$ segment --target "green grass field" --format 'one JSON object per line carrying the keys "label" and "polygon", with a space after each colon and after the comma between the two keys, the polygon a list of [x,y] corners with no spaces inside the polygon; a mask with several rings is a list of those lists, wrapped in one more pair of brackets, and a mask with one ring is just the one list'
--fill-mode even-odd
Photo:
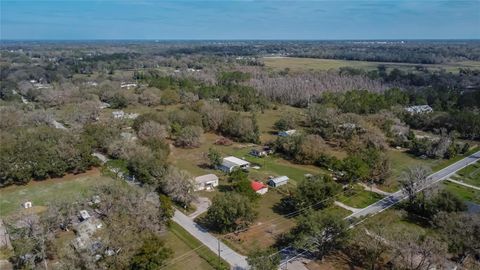
{"label": "green grass field", "polygon": [[444,69],[450,72],[458,72],[459,68],[465,68],[480,69],[480,62],[474,61],[467,61],[454,63],[438,64],[419,64],[403,63],[381,62],[358,61],[346,60],[324,59],[306,58],[284,57],[264,57],[263,60],[266,66],[274,70],[283,70],[287,68],[294,72],[309,71],[325,71],[333,69],[338,69],[342,67],[348,67],[359,68],[369,70],[375,70],[379,65],[383,65],[387,67],[387,69],[399,68],[405,71],[414,71],[417,66],[421,66],[433,70],[437,70]]}
{"label": "green grass field", "polygon": [[461,170],[457,173],[460,176],[457,180],[464,182],[468,184],[480,187],[480,162],[476,162],[476,163],[470,165]]}
{"label": "green grass field", "polygon": [[479,204],[480,204],[480,191],[470,188],[466,187],[447,181],[443,181],[441,185],[441,187],[455,194],[464,200]]}
{"label": "green grass field", "polygon": [[357,185],[353,187],[353,188],[350,192],[346,192],[342,194],[338,197],[337,201],[341,202],[349,206],[356,208],[363,208],[383,198],[383,196],[376,193],[364,190],[365,189],[361,186]]}
{"label": "green grass field", "polygon": [[51,179],[42,181],[33,181],[26,185],[22,186],[10,186],[0,189],[0,215],[2,218],[11,214],[19,213],[26,210],[22,208],[21,204],[27,201],[31,201],[33,204],[33,208],[28,211],[40,211],[44,210],[48,203],[54,200],[62,200],[71,198],[73,199],[87,194],[89,189],[97,184],[108,183],[115,180],[108,177],[101,176],[98,170],[93,170],[84,174],[74,175],[68,175],[62,178]]}

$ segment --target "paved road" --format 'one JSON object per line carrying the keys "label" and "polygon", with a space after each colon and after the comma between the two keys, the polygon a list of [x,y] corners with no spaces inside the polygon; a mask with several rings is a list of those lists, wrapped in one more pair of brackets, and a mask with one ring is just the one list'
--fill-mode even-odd
{"label": "paved road", "polygon": [[193,219],[205,212],[208,211],[209,206],[210,208],[211,203],[210,199],[209,199],[205,197],[198,197],[194,202],[194,204],[196,208],[195,212],[194,212],[187,216],[191,219]]}
{"label": "paved road", "polygon": [[[383,211],[396,204],[402,200],[406,198],[406,196],[402,190],[400,190],[367,207],[355,212],[345,219],[358,218],[367,215],[375,214]],[[480,160],[480,151],[477,152],[447,167],[429,176],[429,183],[423,188],[426,188],[436,183],[445,179],[457,171],[478,160]]]}
{"label": "paved road", "polygon": [[[206,246],[216,254],[218,253],[218,239],[208,233],[208,231],[200,226],[194,222],[188,217],[180,211],[176,210],[174,215],[173,220]],[[231,265],[232,269],[239,270],[245,270],[249,268],[246,259],[246,257],[239,254],[224,244],[220,240],[220,251],[221,257]]]}

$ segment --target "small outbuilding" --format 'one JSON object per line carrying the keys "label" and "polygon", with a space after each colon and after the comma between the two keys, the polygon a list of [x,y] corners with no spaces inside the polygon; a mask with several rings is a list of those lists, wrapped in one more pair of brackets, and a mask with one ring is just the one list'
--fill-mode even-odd
{"label": "small outbuilding", "polygon": [[268,155],[273,153],[273,151],[269,146],[265,146],[260,148],[255,148],[250,151],[250,155],[257,157],[263,157],[268,156]]}
{"label": "small outbuilding", "polygon": [[404,109],[411,114],[416,114],[429,113],[433,112],[433,108],[432,108],[428,105],[418,105],[414,106],[411,106]]}
{"label": "small outbuilding", "polygon": [[273,178],[268,181],[268,185],[272,187],[278,187],[284,185],[288,183],[289,179],[287,176],[278,176],[280,177]]}
{"label": "small outbuilding", "polygon": [[260,182],[256,181],[252,181],[251,184],[252,189],[258,194],[262,195],[268,192],[268,186]]}
{"label": "small outbuilding", "polygon": [[112,114],[115,119],[120,119],[124,118],[125,114],[123,111],[113,111]]}
{"label": "small outbuilding", "polygon": [[219,177],[214,174],[208,174],[200,176],[194,178],[196,186],[195,189],[196,191],[205,190],[210,191],[208,190],[213,190],[214,187],[218,186],[219,182]]}
{"label": "small outbuilding", "polygon": [[250,162],[231,156],[223,158],[222,163],[220,167],[221,170],[225,172],[229,173],[235,170],[236,169],[248,169],[250,165]]}
{"label": "small outbuilding", "polygon": [[22,204],[23,208],[28,209],[28,208],[32,208],[32,206],[33,206],[31,201],[26,201],[28,202],[25,202]]}
{"label": "small outbuilding", "polygon": [[89,211],[84,210],[80,210],[79,215],[81,221],[83,221],[87,220],[91,217],[89,213],[87,212]]}
{"label": "small outbuilding", "polygon": [[282,131],[278,132],[278,136],[283,137],[288,137],[294,135],[296,132],[297,131],[293,129],[291,130]]}

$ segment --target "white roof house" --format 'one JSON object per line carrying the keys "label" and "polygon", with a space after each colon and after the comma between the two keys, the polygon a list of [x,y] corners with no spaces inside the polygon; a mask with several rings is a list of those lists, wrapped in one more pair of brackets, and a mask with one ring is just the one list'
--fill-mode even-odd
{"label": "white roof house", "polygon": [[99,106],[100,110],[101,109],[109,108],[111,105],[110,104],[105,102],[101,102]]}
{"label": "white roof house", "polygon": [[195,190],[197,191],[202,190],[212,190],[214,186],[215,187],[218,186],[219,182],[219,177],[214,174],[208,174],[200,176],[194,178],[196,186]]}
{"label": "white roof house", "polygon": [[292,135],[296,133],[296,130],[293,129],[291,130],[282,131],[278,132],[278,136],[283,137],[287,137]]}
{"label": "white roof house", "polygon": [[249,167],[250,166],[250,162],[231,156],[227,157],[225,157],[222,162],[221,169],[226,172],[231,172],[236,169],[238,168],[245,169]]}
{"label": "white roof house", "polygon": [[28,208],[32,208],[32,202],[30,201],[26,201],[28,202],[25,202],[22,204],[23,208],[27,209]]}
{"label": "white roof house", "polygon": [[120,119],[124,117],[125,113],[122,111],[113,111],[112,113],[114,118],[116,119]]}
{"label": "white roof house", "polygon": [[428,105],[419,105],[415,106],[411,106],[404,109],[411,114],[428,113],[434,112],[433,111],[433,109]]}
{"label": "white roof house", "polygon": [[268,185],[272,186],[273,187],[278,187],[282,185],[287,184],[289,179],[287,176],[278,176],[280,177],[273,178],[268,181]]}
{"label": "white roof house", "polygon": [[83,220],[81,221],[86,220],[90,218],[90,213],[89,215],[88,211],[84,210],[80,210],[79,215],[80,213],[80,219]]}
{"label": "white roof house", "polygon": [[114,111],[112,112],[114,119],[135,119],[140,115],[137,113],[126,113],[123,111]]}
{"label": "white roof house", "polygon": [[130,83],[122,82],[120,86],[121,88],[125,88],[129,89],[132,88],[137,87],[137,84],[135,83]]}

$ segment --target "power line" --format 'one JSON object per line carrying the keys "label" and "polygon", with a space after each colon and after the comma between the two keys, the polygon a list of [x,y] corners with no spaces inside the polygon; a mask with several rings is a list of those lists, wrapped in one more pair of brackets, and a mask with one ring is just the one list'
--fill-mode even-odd
{"label": "power line", "polygon": [[[302,212],[320,204],[326,201],[334,198],[341,195],[346,192],[350,190],[351,189],[346,189],[330,197],[317,202],[294,211],[288,213],[279,217],[268,220],[265,222],[250,227],[245,231],[249,231],[249,232],[257,230],[266,225],[273,224],[274,221],[294,216]],[[182,258],[186,255],[194,252],[200,248],[201,248],[207,245],[203,244],[202,245],[179,256],[171,260],[174,261]],[[224,237],[229,235],[241,233],[242,232],[236,231],[232,232],[218,237]],[[281,220],[281,221],[277,223],[277,225],[287,221],[289,220]],[[279,254],[277,253],[279,253],[286,248],[283,249],[271,255]],[[168,266],[178,262],[174,262],[167,265]],[[166,266],[163,267],[159,269],[162,269],[166,267]],[[187,257],[190,256],[189,254]]]}

